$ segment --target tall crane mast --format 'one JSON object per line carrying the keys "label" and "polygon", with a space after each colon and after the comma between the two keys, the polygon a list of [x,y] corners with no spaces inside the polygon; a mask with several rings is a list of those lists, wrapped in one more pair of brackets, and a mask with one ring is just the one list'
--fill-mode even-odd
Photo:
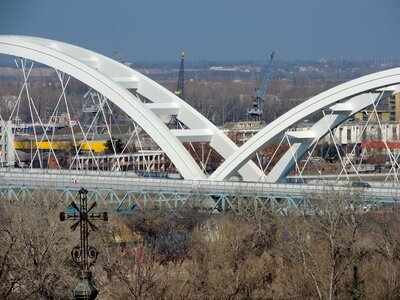
{"label": "tall crane mast", "polygon": [[132,63],[130,62],[125,61],[123,57],[119,51],[118,50],[114,50],[113,54],[112,54],[111,58],[129,67],[132,67]]}
{"label": "tall crane mast", "polygon": [[113,54],[112,54],[111,58],[116,60],[121,63],[125,64],[125,62],[122,56],[118,50],[114,50]]}
{"label": "tall crane mast", "polygon": [[263,121],[263,112],[265,105],[266,97],[268,92],[269,84],[269,79],[272,67],[273,57],[274,59],[275,52],[273,51],[270,56],[270,60],[266,63],[265,71],[261,85],[256,87],[253,92],[252,99],[252,107],[247,109],[247,121]]}
{"label": "tall crane mast", "polygon": [[179,74],[178,80],[177,87],[175,91],[175,95],[176,95],[182,99],[184,99],[184,57],[185,53],[183,51],[181,55],[181,60]]}

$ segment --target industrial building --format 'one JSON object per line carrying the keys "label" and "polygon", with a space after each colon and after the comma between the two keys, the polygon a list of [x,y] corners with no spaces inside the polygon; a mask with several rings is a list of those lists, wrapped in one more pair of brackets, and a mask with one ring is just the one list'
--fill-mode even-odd
{"label": "industrial building", "polygon": [[381,100],[377,106],[376,106],[377,115],[374,113],[373,105],[369,108],[356,113],[354,117],[356,121],[366,121],[370,118],[371,121],[377,121],[377,116],[378,115],[380,121],[385,122],[395,122],[399,123],[400,119],[400,93],[391,96],[385,99]]}

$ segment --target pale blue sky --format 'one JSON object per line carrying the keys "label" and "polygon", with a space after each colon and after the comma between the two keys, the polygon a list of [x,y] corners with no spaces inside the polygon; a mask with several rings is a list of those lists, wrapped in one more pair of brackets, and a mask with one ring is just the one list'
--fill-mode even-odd
{"label": "pale blue sky", "polygon": [[170,61],[178,58],[180,51],[185,50],[189,60],[241,60],[264,59],[274,49],[277,53],[277,58],[284,59],[353,58],[388,57],[400,60],[400,0],[222,0],[185,0],[27,0],[0,0],[0,34],[16,34],[38,36],[59,40],[82,46],[109,56],[117,48],[127,60],[138,61]]}

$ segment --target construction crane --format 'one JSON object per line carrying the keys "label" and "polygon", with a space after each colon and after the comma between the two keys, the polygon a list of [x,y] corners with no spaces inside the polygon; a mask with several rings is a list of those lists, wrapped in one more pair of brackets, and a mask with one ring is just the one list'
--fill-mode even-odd
{"label": "construction crane", "polygon": [[182,99],[184,99],[184,55],[185,55],[183,51],[181,54],[181,60],[179,74],[178,80],[177,87],[175,91],[175,95],[176,95]]}
{"label": "construction crane", "polygon": [[266,97],[268,92],[269,84],[269,79],[271,71],[273,59],[275,54],[274,50],[270,56],[270,60],[266,63],[265,71],[261,85],[256,87],[253,92],[252,99],[252,107],[247,109],[247,121],[263,121],[263,112],[265,105]]}
{"label": "construction crane", "polygon": [[124,64],[125,62],[122,56],[118,50],[114,50],[113,54],[112,54],[111,58],[117,60],[119,62]]}
{"label": "construction crane", "polygon": [[119,51],[118,50],[114,50],[113,54],[112,54],[111,58],[129,67],[133,66],[132,65],[132,63],[130,62],[125,61],[123,57]]}

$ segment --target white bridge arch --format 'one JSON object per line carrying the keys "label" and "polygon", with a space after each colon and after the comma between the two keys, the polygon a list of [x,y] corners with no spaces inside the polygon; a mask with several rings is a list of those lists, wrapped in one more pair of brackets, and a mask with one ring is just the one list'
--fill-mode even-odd
{"label": "white bridge arch", "polygon": [[[238,148],[229,138],[203,116],[184,101],[160,85],[136,71],[122,64],[100,54],[72,45],[56,41],[41,38],[21,36],[0,36],[0,53],[29,59],[47,65],[63,72],[83,82],[103,95],[127,113],[138,125],[144,129],[168,156],[185,179],[205,179],[204,173],[182,144],[182,142],[207,142],[225,159],[231,156]],[[251,161],[238,171],[248,181],[263,175],[262,171]],[[176,115],[178,120],[186,125],[189,129],[175,130],[170,130],[161,119],[167,115]],[[134,89],[136,93],[150,100],[153,103],[144,103],[134,94],[127,89]]]}
{"label": "white bridge arch", "polygon": [[[220,180],[227,180],[233,175],[261,149],[269,144],[276,143],[283,139],[287,139],[291,144],[290,148],[267,175],[262,177],[253,177],[252,181],[280,182],[292,170],[296,160],[302,157],[306,151],[334,128],[359,111],[395,93],[400,92],[400,67],[364,76],[339,85],[309,99],[284,114],[269,124],[245,143],[241,148],[223,162],[219,168],[211,175],[209,179]],[[319,112],[321,110],[324,116],[307,131],[298,132],[287,130],[292,126],[314,113]]]}
{"label": "white bridge arch", "polygon": [[[103,95],[123,110],[141,127],[145,130],[168,156],[185,179],[207,179],[200,167],[182,144],[182,142],[208,142],[225,160],[222,164],[208,179],[212,180],[223,181],[238,173],[247,181],[257,181],[278,182],[288,174],[296,162],[296,158],[300,158],[325,135],[352,115],[379,100],[399,91],[400,77],[400,68],[393,69],[365,76],[340,85],[309,99],[272,122],[239,148],[220,130],[192,107],[165,88],[136,71],[107,57],[73,45],[41,38],[18,36],[0,36],[0,53],[29,59],[52,67],[80,80]],[[268,144],[279,142],[284,138],[291,142],[291,147],[267,175],[250,160],[257,152]],[[310,130],[303,132],[288,131],[290,127],[312,114],[322,110],[323,116]],[[176,115],[179,121],[186,125],[188,129],[170,130],[163,122],[164,116]],[[145,97],[152,103],[143,103],[137,95]]]}

